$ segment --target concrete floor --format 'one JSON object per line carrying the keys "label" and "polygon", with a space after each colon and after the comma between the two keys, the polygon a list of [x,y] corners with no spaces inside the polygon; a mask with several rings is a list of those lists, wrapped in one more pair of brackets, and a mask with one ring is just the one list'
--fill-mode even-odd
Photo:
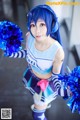
{"label": "concrete floor", "polygon": [[[0,52],[0,109],[3,108],[12,108],[12,116],[13,120],[32,120],[31,111],[30,106],[33,104],[33,100],[31,95],[25,88],[22,82],[22,80],[23,72],[25,71],[27,64],[25,59],[16,59],[3,57],[2,54],[1,49]],[[46,111],[46,115],[48,119],[49,120],[80,120],[80,116],[77,112],[73,114],[71,112],[68,106],[66,105],[67,101],[65,101],[60,97],[59,97],[54,101],[52,103],[52,107]],[[67,37],[63,28],[61,28],[61,32],[63,41],[65,46],[64,45],[66,56],[64,64],[67,64],[68,57],[67,59],[68,54],[68,50]],[[70,59],[71,62],[70,65],[75,66],[74,60],[72,63],[72,56]],[[24,25],[24,22],[23,23]]]}

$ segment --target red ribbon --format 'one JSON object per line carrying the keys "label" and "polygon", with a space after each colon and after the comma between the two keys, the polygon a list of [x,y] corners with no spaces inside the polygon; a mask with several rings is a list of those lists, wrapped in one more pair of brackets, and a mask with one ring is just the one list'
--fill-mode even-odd
{"label": "red ribbon", "polygon": [[43,93],[45,91],[49,83],[49,81],[44,79],[42,79],[37,83],[38,87],[39,85]]}

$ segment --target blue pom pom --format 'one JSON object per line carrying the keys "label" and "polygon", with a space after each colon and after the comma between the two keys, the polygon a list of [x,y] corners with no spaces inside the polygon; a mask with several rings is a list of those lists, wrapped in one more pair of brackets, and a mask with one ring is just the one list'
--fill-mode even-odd
{"label": "blue pom pom", "polygon": [[77,109],[80,115],[80,66],[77,66],[77,67],[73,69],[69,75],[59,75],[59,79],[63,82],[65,83],[65,87],[68,86],[70,86],[70,89],[73,95],[72,96],[70,100],[67,104],[70,108],[73,114]]}
{"label": "blue pom pom", "polygon": [[21,43],[23,40],[22,36],[22,32],[18,25],[15,24],[9,21],[1,21],[0,24],[0,47],[3,51],[4,49],[5,54],[7,54],[7,55],[12,53],[15,52],[16,52],[22,49],[21,44]]}

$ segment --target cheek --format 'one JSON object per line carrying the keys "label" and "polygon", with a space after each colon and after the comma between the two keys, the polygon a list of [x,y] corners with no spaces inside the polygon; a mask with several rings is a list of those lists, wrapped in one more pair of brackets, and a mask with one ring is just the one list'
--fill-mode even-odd
{"label": "cheek", "polygon": [[47,34],[47,28],[43,28],[42,30],[44,34]]}
{"label": "cheek", "polygon": [[31,33],[34,34],[35,34],[35,28],[31,28]]}

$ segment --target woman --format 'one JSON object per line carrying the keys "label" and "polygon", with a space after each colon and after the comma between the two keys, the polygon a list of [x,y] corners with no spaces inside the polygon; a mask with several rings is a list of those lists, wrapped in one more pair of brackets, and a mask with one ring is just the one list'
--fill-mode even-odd
{"label": "woman", "polygon": [[59,27],[58,20],[55,13],[54,12],[49,6],[45,5],[38,5],[29,12],[27,18],[28,16],[28,31],[29,31],[26,35],[26,49],[24,50],[19,51],[18,53],[14,53],[8,57],[26,58],[27,62],[28,62],[28,66],[24,74],[23,81],[25,85],[26,88],[32,93],[34,101],[34,105],[30,108],[32,108],[32,112],[33,118],[35,120],[47,120],[47,118],[45,116],[45,111],[49,103],[55,99],[56,99],[57,95],[61,95],[63,97],[67,97],[70,95],[68,89],[64,89],[61,83],[58,79],[58,75],[60,74],[61,69],[64,58],[64,52],[61,43],[61,41],[59,33]]}

